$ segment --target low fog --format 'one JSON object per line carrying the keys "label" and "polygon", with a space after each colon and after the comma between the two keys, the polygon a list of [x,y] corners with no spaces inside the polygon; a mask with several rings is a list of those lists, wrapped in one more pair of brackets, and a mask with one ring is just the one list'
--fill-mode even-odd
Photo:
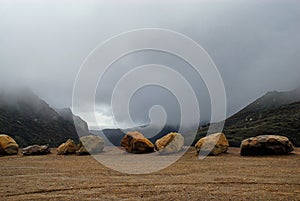
{"label": "low fog", "polygon": [[[216,1],[139,1],[130,0],[120,1],[115,0],[111,1],[22,1],[0,0],[0,86],[9,90],[20,87],[28,87],[54,108],[72,107],[72,93],[76,77],[81,65],[89,53],[102,42],[116,35],[133,29],[146,28],[158,28],[169,29],[186,35],[201,45],[208,53],[215,63],[222,77],[225,87],[227,99],[227,116],[231,115],[268,91],[280,91],[291,90],[300,86],[300,56],[300,1],[257,0],[244,2],[236,0]],[[152,63],[161,64],[172,67],[186,78],[192,87],[198,99],[201,113],[201,123],[206,123],[210,118],[210,100],[208,91],[202,79],[192,71],[187,63],[169,54],[155,51],[141,51],[126,56],[113,64],[100,85],[104,83],[96,93],[96,115],[99,120],[99,128],[110,128],[115,127],[110,107],[111,93],[118,80],[125,73],[138,66]],[[132,99],[130,105],[130,112],[134,121],[140,125],[149,123],[148,110],[154,105],[160,105],[165,108],[168,117],[167,124],[177,124],[180,118],[179,104],[174,95],[160,87],[148,86],[139,90]],[[125,128],[128,124],[126,119],[122,119],[119,125]],[[96,128],[97,123],[87,120],[91,129]],[[84,111],[89,113],[94,111]]]}

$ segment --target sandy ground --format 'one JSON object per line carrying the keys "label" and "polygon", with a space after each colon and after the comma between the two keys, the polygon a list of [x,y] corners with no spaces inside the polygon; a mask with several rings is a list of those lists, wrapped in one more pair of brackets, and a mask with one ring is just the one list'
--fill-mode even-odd
{"label": "sandy ground", "polygon": [[133,175],[117,172],[102,165],[91,156],[77,156],[73,155],[63,156],[56,155],[54,149],[52,154],[45,156],[10,156],[0,157],[0,200],[119,200],[300,200],[300,149],[296,149],[291,155],[283,156],[253,157],[240,157],[238,148],[230,148],[227,154],[198,160],[193,149],[189,149],[183,157],[171,166],[158,172],[140,175]]}

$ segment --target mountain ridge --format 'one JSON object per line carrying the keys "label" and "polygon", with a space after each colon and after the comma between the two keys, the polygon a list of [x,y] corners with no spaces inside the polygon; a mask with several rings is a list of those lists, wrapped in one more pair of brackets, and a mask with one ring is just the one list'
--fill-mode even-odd
{"label": "mountain ridge", "polygon": [[[240,146],[240,142],[246,138],[266,134],[276,134],[288,137],[296,146],[300,146],[300,88],[291,91],[277,92],[279,91],[268,92],[248,105],[238,112],[226,119],[223,130],[231,146]],[[208,126],[208,125],[200,127],[194,143],[200,138],[207,134]]]}
{"label": "mountain ridge", "polygon": [[226,125],[231,124],[232,121],[234,123],[236,118],[240,119],[241,118],[247,118],[247,115],[271,109],[274,109],[282,105],[288,104],[300,101],[300,87],[290,91],[280,91],[282,92],[276,91],[268,92],[251,103],[249,104],[241,110],[226,119]]}
{"label": "mountain ridge", "polygon": [[73,124],[74,124],[75,127],[78,135],[81,137],[82,136],[88,135],[90,133],[89,130],[87,122],[85,122],[82,118],[78,116],[73,114],[72,110],[69,108],[65,108],[59,109],[55,108],[56,112],[64,119],[68,121]]}
{"label": "mountain ridge", "polygon": [[7,134],[14,138],[21,148],[33,144],[48,144],[53,147],[56,147],[71,137],[74,141],[78,141],[78,136],[74,124],[66,120],[62,117],[52,108],[46,102],[41,99],[31,91],[27,89],[22,89],[11,92],[3,90],[0,91],[0,133]]}

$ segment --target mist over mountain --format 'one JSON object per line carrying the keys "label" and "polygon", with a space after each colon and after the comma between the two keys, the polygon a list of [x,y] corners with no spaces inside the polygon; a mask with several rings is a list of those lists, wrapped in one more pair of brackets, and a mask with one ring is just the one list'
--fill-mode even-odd
{"label": "mist over mountain", "polygon": [[78,140],[77,132],[73,123],[65,119],[61,116],[43,100],[42,100],[30,90],[26,89],[22,89],[11,91],[1,89],[0,92],[0,133],[7,134],[14,138],[18,144],[22,147],[34,144],[48,144],[53,147],[56,147],[66,140],[70,138],[76,141]]}
{"label": "mist over mountain", "polygon": [[[275,0],[269,1],[213,1],[209,0],[199,1],[190,0],[184,1],[151,1],[104,1],[88,1],[88,3],[74,3],[67,1],[40,1],[33,3],[17,3],[13,1],[1,1],[0,10],[0,85],[6,86],[8,82],[28,87],[54,108],[72,108],[72,92],[77,75],[83,62],[95,47],[112,37],[122,33],[141,28],[151,28],[166,29],[183,34],[195,41],[206,50],[216,65],[224,82],[227,99],[227,116],[232,115],[268,91],[293,89],[300,84],[299,52],[300,12],[299,1],[292,0],[284,1]],[[110,106],[111,93],[119,79],[125,74],[138,66],[155,63],[168,66],[182,75],[190,83],[196,94],[201,112],[201,123],[208,122],[210,118],[210,103],[209,93],[202,79],[180,58],[158,51],[143,51],[124,56],[114,63],[99,84],[99,88],[104,89],[96,92],[96,116],[101,121],[97,122],[85,117],[94,112],[82,109],[82,113],[75,114],[86,120],[92,129],[116,128]],[[147,88],[143,87],[133,98],[130,110],[133,118],[137,124],[149,123],[148,113],[151,106],[159,104],[163,106],[168,114],[168,123],[177,124],[179,118],[178,103],[173,96],[159,88]],[[130,127],[128,119],[120,119],[120,127],[125,128]],[[129,46],[134,45],[134,41],[128,41]],[[147,79],[150,74],[146,74],[141,79]],[[149,41],[158,39],[149,36]],[[194,108],[190,108],[191,112],[198,112]]]}
{"label": "mist over mountain", "polygon": [[226,125],[230,125],[233,124],[236,118],[247,118],[247,115],[249,115],[253,113],[258,113],[263,111],[268,110],[274,109],[282,105],[293,103],[299,101],[300,101],[300,87],[290,91],[280,91],[282,92],[276,91],[268,92],[263,96],[259,98],[236,114],[227,119],[226,124]]}

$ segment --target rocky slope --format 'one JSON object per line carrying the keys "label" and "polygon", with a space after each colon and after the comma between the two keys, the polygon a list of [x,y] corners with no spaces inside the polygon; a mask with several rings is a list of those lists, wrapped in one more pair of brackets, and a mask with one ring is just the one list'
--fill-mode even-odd
{"label": "rocky slope", "polygon": [[74,124],[78,135],[81,136],[89,135],[89,131],[87,122],[86,122],[80,117],[73,114],[70,108],[64,108],[62,109],[56,109],[56,110],[61,117],[73,124]]}
{"label": "rocky slope", "polygon": [[4,133],[9,135],[14,138],[19,145],[23,147],[33,144],[48,144],[53,147],[56,147],[63,142],[70,138],[74,139],[76,141],[79,139],[73,123],[63,118],[52,108],[44,101],[42,100],[31,91],[27,89],[23,89],[12,92],[5,90],[0,90],[0,133]]}

